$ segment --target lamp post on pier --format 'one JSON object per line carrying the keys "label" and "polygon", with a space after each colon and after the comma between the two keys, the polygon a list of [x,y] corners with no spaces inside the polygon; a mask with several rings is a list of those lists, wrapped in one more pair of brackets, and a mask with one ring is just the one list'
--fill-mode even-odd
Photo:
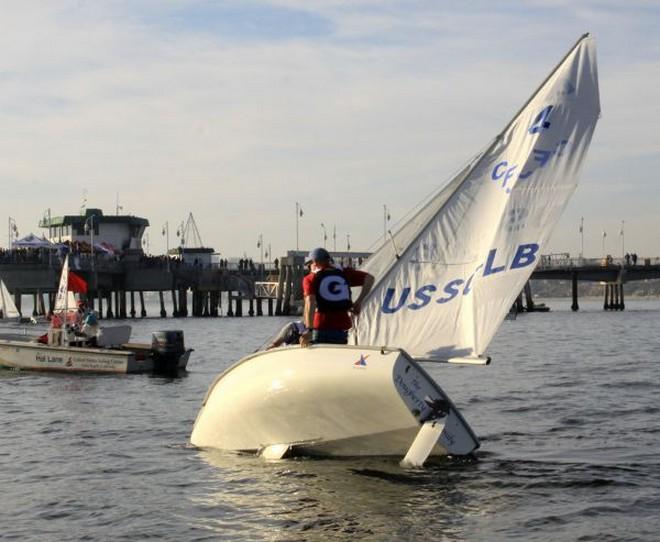
{"label": "lamp post on pier", "polygon": [[584,227],[583,229],[584,223],[584,217],[581,217],[580,225],[579,230],[581,240],[580,249],[580,259],[582,259],[584,254]]}
{"label": "lamp post on pier", "polygon": [[90,248],[91,262],[92,282],[95,293],[98,287],[98,282],[95,269],[94,246],[94,221],[95,215],[91,215],[84,221],[84,232],[90,234]]}
{"label": "lamp post on pier", "polygon": [[169,225],[168,221],[166,221],[162,229],[162,235],[165,236],[166,240],[166,261],[167,271],[169,272],[170,268],[169,247]]}
{"label": "lamp post on pier", "polygon": [[323,234],[323,247],[326,248],[327,236],[327,232],[324,223],[320,223],[321,226]]}
{"label": "lamp post on pier", "polygon": [[10,216],[8,219],[8,250],[12,250],[13,246],[12,237],[18,238],[19,233],[17,228],[16,221]]}
{"label": "lamp post on pier", "polygon": [[85,233],[89,233],[90,237],[90,243],[91,265],[91,269],[93,273],[95,269],[94,252],[94,221],[95,215],[90,215],[85,221],[84,225],[84,229]]}
{"label": "lamp post on pier", "polygon": [[264,269],[264,253],[263,238],[263,234],[259,234],[257,244],[257,248],[260,248],[260,274],[263,281]]}
{"label": "lamp post on pier", "polygon": [[[44,214],[44,222],[45,220],[47,225],[48,231],[48,241],[52,244],[51,237],[52,239],[51,230],[51,210],[49,207]],[[49,247],[48,252],[48,257],[49,269],[53,268],[52,267],[52,248]]]}
{"label": "lamp post on pier", "polygon": [[301,206],[299,202],[296,202],[296,250],[299,251],[299,220],[303,215],[304,214]]}
{"label": "lamp post on pier", "polygon": [[186,241],[186,229],[183,221],[182,221],[176,231],[176,235],[180,238],[180,247],[185,247]]}
{"label": "lamp post on pier", "polygon": [[387,227],[389,222],[391,218],[387,205],[383,204],[383,215],[384,235],[383,242],[384,244],[387,240],[387,232],[388,228]]}

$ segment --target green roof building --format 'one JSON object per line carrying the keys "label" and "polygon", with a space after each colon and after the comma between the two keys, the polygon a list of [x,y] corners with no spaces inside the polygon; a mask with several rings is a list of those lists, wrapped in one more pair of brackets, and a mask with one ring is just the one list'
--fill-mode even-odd
{"label": "green roof building", "polygon": [[52,243],[73,242],[82,242],[91,243],[93,231],[93,244],[104,244],[121,251],[134,250],[142,251],[142,238],[145,230],[149,225],[148,219],[127,215],[104,215],[102,209],[86,209],[84,214],[44,218],[38,225],[48,230],[46,236]]}

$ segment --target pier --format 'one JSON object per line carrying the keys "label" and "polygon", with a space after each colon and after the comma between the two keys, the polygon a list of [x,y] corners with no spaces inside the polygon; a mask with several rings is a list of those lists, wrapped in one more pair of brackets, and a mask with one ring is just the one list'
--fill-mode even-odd
{"label": "pier", "polygon": [[641,258],[633,264],[629,259],[608,257],[602,258],[585,258],[579,257],[573,258],[567,252],[542,256],[530,279],[570,281],[571,287],[571,309],[575,311],[579,310],[578,287],[578,281],[595,282],[603,285],[603,310],[625,310],[625,304],[624,285],[629,282],[654,279],[660,279],[660,258]]}
{"label": "pier", "polygon": [[[145,292],[154,292],[158,293],[160,309],[158,316],[186,317],[219,316],[223,312],[228,316],[242,316],[242,300],[249,300],[251,306],[256,302],[259,308],[261,300],[255,293],[256,272],[213,266],[204,268],[168,258],[127,257],[119,261],[106,260],[82,254],[70,258],[70,268],[88,283],[87,300],[102,318],[125,318],[146,317]],[[55,259],[46,257],[39,260],[0,263],[0,276],[14,297],[17,308],[21,311],[22,297],[26,295],[33,297],[33,316],[48,314],[53,308],[62,265]]]}
{"label": "pier", "polygon": [[[289,251],[274,264],[248,266],[229,263],[202,264],[168,256],[146,256],[139,250],[117,259],[100,254],[74,253],[70,255],[70,268],[88,283],[88,301],[101,318],[131,318],[151,316],[170,317],[228,317],[298,315],[302,312],[302,278],[304,274],[304,251]],[[571,258],[569,254],[542,255],[532,275],[531,280],[565,281],[570,284],[571,310],[579,310],[578,282],[601,283],[604,310],[625,310],[624,285],[628,282],[660,278],[660,258],[643,258],[634,265],[624,259],[600,258]],[[21,311],[23,296],[32,296],[33,316],[48,315],[53,308],[61,270],[61,260],[54,251],[27,251],[4,251],[0,264],[0,276],[14,297],[17,308]],[[514,310],[531,312],[548,310],[546,306],[534,302],[531,285],[528,281],[516,301]],[[365,252],[332,252],[336,262],[357,267],[370,255]],[[159,313],[148,315],[145,294],[153,292],[158,296]]]}

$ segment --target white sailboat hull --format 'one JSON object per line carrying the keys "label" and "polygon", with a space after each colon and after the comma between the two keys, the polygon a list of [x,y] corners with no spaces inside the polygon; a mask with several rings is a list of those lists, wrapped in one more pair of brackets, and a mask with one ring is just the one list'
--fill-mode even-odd
{"label": "white sailboat hull", "polygon": [[259,453],[283,445],[296,455],[349,456],[403,456],[410,447],[424,421],[439,413],[431,405],[440,401],[447,407],[448,414],[436,416],[445,426],[431,454],[467,455],[479,446],[477,438],[450,400],[428,374],[402,350],[352,346],[316,345],[305,349],[294,347],[261,352],[245,358],[219,376],[209,389],[191,434],[191,443],[197,447]]}

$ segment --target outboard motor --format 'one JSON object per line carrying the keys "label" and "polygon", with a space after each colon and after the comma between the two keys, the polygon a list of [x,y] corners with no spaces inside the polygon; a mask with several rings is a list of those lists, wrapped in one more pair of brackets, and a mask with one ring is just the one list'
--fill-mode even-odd
{"label": "outboard motor", "polygon": [[165,331],[152,332],[152,347],[151,349],[154,361],[154,372],[164,374],[177,374],[179,367],[179,361],[181,357],[185,352],[184,339],[183,331],[179,330],[169,330]]}

